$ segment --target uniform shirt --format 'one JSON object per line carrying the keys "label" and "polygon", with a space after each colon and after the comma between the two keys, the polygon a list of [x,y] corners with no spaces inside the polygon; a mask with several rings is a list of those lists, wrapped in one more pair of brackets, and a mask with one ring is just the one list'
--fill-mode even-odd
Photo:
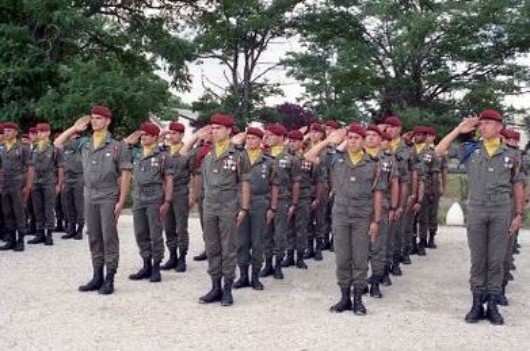
{"label": "uniform shirt", "polygon": [[48,144],[42,148],[38,146],[33,147],[32,154],[32,160],[35,170],[35,172],[33,184],[46,185],[55,185],[57,180],[57,172],[58,168],[63,168],[64,166],[63,152],[52,144]]}
{"label": "uniform shirt", "polygon": [[333,214],[349,219],[364,219],[373,217],[373,209],[374,191],[379,191],[384,192],[389,186],[388,182],[389,177],[383,175],[380,162],[378,158],[373,158],[369,154],[365,153],[360,161],[355,166],[347,153],[336,153],[331,162],[331,175],[334,186],[335,194],[335,201],[333,207]]}
{"label": "uniform shirt", "polygon": [[82,182],[83,178],[83,169],[81,153],[75,149],[75,141],[68,141],[63,147],[62,153],[63,157],[64,170],[65,184],[72,184]]}
{"label": "uniform shirt", "polygon": [[2,168],[4,177],[3,182],[4,188],[10,187],[16,184],[24,183],[26,180],[26,172],[28,167],[32,165],[31,151],[28,146],[24,145],[21,141],[17,140],[9,150],[4,145],[0,145],[0,155]]}
{"label": "uniform shirt", "polygon": [[298,155],[300,156],[296,156],[300,165],[300,193],[299,198],[310,198],[315,196],[315,191],[317,183],[322,183],[326,180],[322,175],[322,168],[313,164],[313,163],[306,160],[302,155]]}
{"label": "uniform shirt", "polygon": [[424,193],[427,195],[438,195],[440,188],[440,175],[442,171],[446,166],[445,157],[437,156],[432,146],[426,146],[420,153],[415,155],[417,161],[416,168],[424,183]]}
{"label": "uniform shirt", "polygon": [[141,149],[133,151],[133,179],[134,189],[133,193],[134,207],[136,207],[153,204],[161,204],[164,200],[164,179],[166,175],[174,175],[173,167],[171,159],[168,154],[155,147],[152,151],[144,155]]}
{"label": "uniform shirt", "polygon": [[484,146],[483,142],[480,142],[476,150],[471,154],[466,163],[466,167],[469,181],[469,189],[468,202],[470,206],[489,206],[493,207],[506,206],[512,206],[512,200],[511,198],[513,182],[524,182],[524,175],[521,171],[521,160],[517,151],[502,143],[490,157]]}
{"label": "uniform shirt", "polygon": [[130,149],[125,142],[114,139],[107,133],[106,138],[102,144],[97,148],[94,147],[94,141],[90,138],[80,138],[74,142],[74,148],[81,153],[85,191],[85,197],[94,203],[99,203],[113,201],[117,201],[119,197],[119,188],[118,179],[123,171],[132,169]]}
{"label": "uniform shirt", "polygon": [[399,179],[399,173],[396,160],[394,156],[391,152],[380,150],[377,155],[378,160],[379,158],[380,170],[380,177],[384,178],[383,181],[387,183],[387,187],[384,191],[383,208],[390,209],[391,205],[391,185],[393,179]]}
{"label": "uniform shirt", "polygon": [[274,185],[278,186],[279,190],[279,199],[286,200],[292,200],[292,185],[296,182],[300,182],[300,160],[288,151],[287,147],[284,147],[282,152],[275,157],[273,157],[274,161],[274,168],[277,172],[277,176],[274,180]]}
{"label": "uniform shirt", "polygon": [[412,177],[411,178],[411,173],[413,166],[415,162],[411,160],[412,148],[406,144],[403,140],[400,140],[394,152],[400,176],[400,183],[410,182]]}
{"label": "uniform shirt", "polygon": [[171,159],[174,189],[173,195],[182,194],[187,194],[189,190],[189,185],[191,177],[192,171],[192,164],[193,154],[185,156],[180,155],[179,152],[169,155]]}
{"label": "uniform shirt", "polygon": [[[251,200],[260,200],[257,198],[264,198],[269,199],[272,185],[273,184],[276,173],[274,169],[274,160],[272,156],[262,153],[261,153],[254,163],[250,167],[249,173]],[[250,158],[247,152],[242,153],[242,157],[248,159],[244,161],[250,163]]]}

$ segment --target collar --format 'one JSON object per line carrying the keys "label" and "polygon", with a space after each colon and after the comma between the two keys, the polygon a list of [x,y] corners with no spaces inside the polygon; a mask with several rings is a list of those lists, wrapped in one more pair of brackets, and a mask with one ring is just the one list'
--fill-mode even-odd
{"label": "collar", "polygon": [[377,157],[380,151],[379,147],[371,148],[366,147],[365,150],[369,155],[373,157]]}

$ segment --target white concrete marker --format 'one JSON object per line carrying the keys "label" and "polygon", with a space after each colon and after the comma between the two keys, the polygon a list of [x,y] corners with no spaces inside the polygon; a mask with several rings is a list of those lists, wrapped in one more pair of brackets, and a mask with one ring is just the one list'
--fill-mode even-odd
{"label": "white concrete marker", "polygon": [[465,224],[464,219],[464,214],[462,208],[458,202],[454,202],[449,209],[446,216],[446,225],[451,226],[462,226]]}

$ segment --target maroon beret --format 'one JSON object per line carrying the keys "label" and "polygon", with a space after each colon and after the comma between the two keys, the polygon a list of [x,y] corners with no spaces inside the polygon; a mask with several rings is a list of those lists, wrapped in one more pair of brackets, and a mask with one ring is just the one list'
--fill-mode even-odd
{"label": "maroon beret", "polygon": [[235,124],[232,128],[232,135],[236,135],[242,132],[240,130]]}
{"label": "maroon beret", "polygon": [[394,127],[401,127],[402,125],[401,119],[397,116],[391,115],[393,116],[390,116],[386,117],[385,122],[385,124],[387,124]]}
{"label": "maroon beret", "polygon": [[4,130],[7,129],[13,129],[18,130],[18,128],[19,128],[17,123],[13,122],[4,122],[3,125]]}
{"label": "maroon beret", "polygon": [[428,126],[426,130],[428,135],[435,136],[437,135],[437,130],[433,127]]}
{"label": "maroon beret", "polygon": [[348,128],[348,133],[354,133],[358,134],[364,138],[366,136],[366,132],[364,128],[361,125],[357,124],[353,123],[355,124],[351,124]]}
{"label": "maroon beret", "polygon": [[216,113],[211,116],[210,120],[210,124],[215,124],[223,126],[232,129],[234,125],[234,120],[232,116],[231,115]]}
{"label": "maroon beret", "polygon": [[141,124],[140,129],[142,131],[152,136],[158,136],[160,132],[160,128],[155,124],[151,122],[145,122]]}
{"label": "maroon beret", "polygon": [[179,132],[183,133],[185,130],[185,126],[181,123],[174,121],[172,121],[169,125],[169,130],[177,132]]}
{"label": "maroon beret", "polygon": [[520,133],[513,129],[509,128],[505,128],[501,131],[501,135],[507,139],[513,139],[520,140]]}
{"label": "maroon beret", "polygon": [[303,133],[299,130],[293,130],[288,133],[288,138],[292,140],[303,141],[304,137],[303,138]]}
{"label": "maroon beret", "polygon": [[324,126],[319,123],[312,123],[310,126],[310,130],[325,133],[325,129]]}
{"label": "maroon beret", "polygon": [[337,121],[333,120],[327,120],[324,125],[327,127],[329,127],[335,129],[340,129],[341,127],[341,126]]}
{"label": "maroon beret", "polygon": [[377,132],[375,133],[379,134],[379,136],[383,137],[383,132],[375,125],[369,125],[366,129],[366,131],[370,131]]}
{"label": "maroon beret", "polygon": [[479,120],[494,120],[500,122],[502,122],[503,118],[501,114],[500,113],[496,111],[491,109],[489,109],[482,111],[479,115]]}
{"label": "maroon beret", "polygon": [[49,131],[51,130],[51,126],[47,123],[38,123],[35,127],[35,128],[37,132],[42,131],[44,132]]}
{"label": "maroon beret", "polygon": [[247,136],[248,135],[252,135],[256,136],[263,139],[264,133],[261,129],[253,127],[248,127],[246,131]]}
{"label": "maroon beret", "polygon": [[27,139],[28,138],[28,134],[22,134],[21,137],[23,139]]}
{"label": "maroon beret", "polygon": [[429,134],[429,132],[428,127],[422,126],[417,126],[413,129],[412,133],[413,135],[420,134],[425,134],[425,135]]}
{"label": "maroon beret", "polygon": [[107,107],[98,105],[96,105],[92,107],[91,112],[92,115],[96,115],[104,117],[110,119],[112,118],[112,112]]}
{"label": "maroon beret", "polygon": [[4,124],[0,122],[0,134],[3,134],[4,132],[3,127],[4,129],[3,125]]}
{"label": "maroon beret", "polygon": [[31,134],[36,134],[38,131],[36,127],[31,127],[28,129],[28,133]]}
{"label": "maroon beret", "polygon": [[266,130],[277,136],[281,136],[283,137],[287,135],[287,129],[282,125],[278,123],[273,123],[275,124],[271,124],[266,127]]}

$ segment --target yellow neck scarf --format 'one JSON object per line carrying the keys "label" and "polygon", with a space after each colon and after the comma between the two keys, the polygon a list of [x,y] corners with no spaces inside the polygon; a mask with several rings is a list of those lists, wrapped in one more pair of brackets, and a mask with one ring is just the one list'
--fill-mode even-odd
{"label": "yellow neck scarf", "polygon": [[376,148],[370,148],[366,147],[365,149],[368,154],[373,157],[377,157],[377,156],[379,152],[379,148],[375,147]]}
{"label": "yellow neck scarf", "polygon": [[257,161],[261,154],[261,150],[258,148],[257,148],[253,150],[247,149],[247,153],[249,157],[251,165],[254,165],[256,161]]}
{"label": "yellow neck scarf", "polygon": [[489,157],[491,157],[497,150],[500,147],[501,143],[501,139],[499,138],[493,138],[488,140],[484,139],[484,145]]}
{"label": "yellow neck scarf", "polygon": [[182,148],[183,144],[182,142],[178,142],[180,143],[170,145],[170,152],[172,156],[178,153],[179,153],[180,149]]}
{"label": "yellow neck scarf", "polygon": [[216,143],[215,144],[215,148],[216,156],[218,157],[222,154],[228,149],[230,141],[229,139],[225,139],[227,140],[220,141]]}
{"label": "yellow neck scarf", "polygon": [[11,139],[6,139],[4,142],[4,143],[6,147],[7,151],[10,151],[17,141],[16,137]]}
{"label": "yellow neck scarf", "polygon": [[153,145],[147,146],[143,146],[143,157],[145,157],[153,153],[157,145],[154,143]]}
{"label": "yellow neck scarf", "polygon": [[355,152],[349,151],[348,150],[348,154],[352,163],[355,165],[360,162],[364,154],[363,150],[360,150]]}
{"label": "yellow neck scarf", "polygon": [[396,151],[401,141],[401,138],[399,137],[396,138],[390,141],[389,146],[391,151],[394,152]]}
{"label": "yellow neck scarf", "polygon": [[49,138],[44,138],[46,139],[40,140],[37,143],[38,150],[42,152],[50,143],[50,142]]}
{"label": "yellow neck scarf", "polygon": [[422,152],[426,145],[426,143],[418,143],[420,144],[415,144],[416,153],[418,154]]}
{"label": "yellow neck scarf", "polygon": [[273,157],[277,157],[279,155],[283,152],[283,145],[278,145],[276,146],[272,146],[271,149],[271,154]]}
{"label": "yellow neck scarf", "polygon": [[94,131],[93,136],[93,144],[95,149],[96,149],[102,146],[106,140],[107,136],[107,131],[105,130],[101,130],[103,131]]}

